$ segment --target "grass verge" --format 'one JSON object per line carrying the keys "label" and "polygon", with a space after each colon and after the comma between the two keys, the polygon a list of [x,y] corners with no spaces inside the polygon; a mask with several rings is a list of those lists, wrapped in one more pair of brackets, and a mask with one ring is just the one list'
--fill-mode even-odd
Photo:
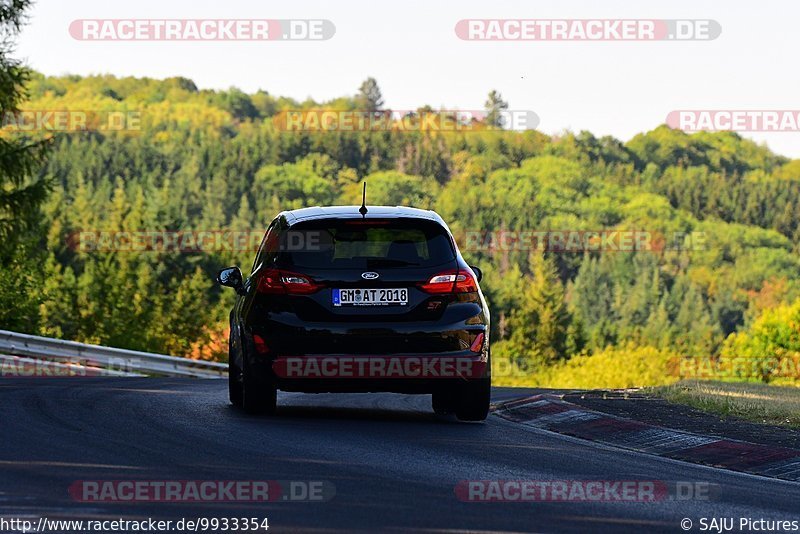
{"label": "grass verge", "polygon": [[688,405],[703,411],[727,417],[731,416],[750,421],[767,424],[796,428],[800,428],[800,388],[775,386],[758,383],[740,383],[718,382],[685,381],[670,385],[647,388],[646,392],[663,398],[670,402]]}

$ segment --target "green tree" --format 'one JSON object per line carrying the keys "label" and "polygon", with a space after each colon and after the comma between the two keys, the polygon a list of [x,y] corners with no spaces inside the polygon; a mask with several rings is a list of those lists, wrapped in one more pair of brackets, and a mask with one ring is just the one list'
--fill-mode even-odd
{"label": "green tree", "polygon": [[[368,185],[367,190],[367,205],[403,205],[426,209],[430,209],[437,194],[439,187],[435,180],[401,173],[394,171],[383,171],[368,175],[364,178]],[[342,191],[341,204],[359,204],[361,195],[361,183],[347,185]]]}
{"label": "green tree", "polygon": [[520,300],[519,307],[513,312],[509,321],[511,332],[509,343],[512,353],[517,361],[525,367],[534,368],[551,365],[567,357],[567,341],[570,319],[565,302],[563,285],[559,279],[553,261],[540,254],[531,254],[532,277]]}
{"label": "green tree", "polygon": [[[43,239],[39,209],[50,187],[47,178],[36,174],[48,143],[15,133],[0,137],[0,327],[29,331],[35,330],[39,321],[38,309],[42,271],[40,261],[42,257],[36,241]],[[25,20],[25,12],[30,6],[29,0],[11,0],[0,3],[0,118],[4,121],[19,111],[20,104],[27,96],[25,86],[32,74],[20,61],[11,57],[14,51],[13,42]]]}
{"label": "green tree", "polygon": [[[48,191],[48,182],[44,177],[36,176],[46,145],[44,141],[37,141],[23,136],[11,135],[0,137],[0,257],[8,258],[22,239],[35,227],[38,221],[37,212]],[[30,5],[30,0],[11,0],[0,3],[0,116],[3,120],[19,111],[19,105],[27,96],[25,85],[30,79],[31,73],[19,60],[10,57],[14,50],[12,39],[17,36],[25,19],[25,12]]]}
{"label": "green tree", "polygon": [[718,324],[714,322],[708,310],[701,291],[696,285],[691,282],[681,285],[672,297],[673,302],[679,302],[676,315],[674,319],[674,336],[673,343],[676,348],[686,354],[694,356],[712,354],[721,340]]}
{"label": "green tree", "polygon": [[359,109],[365,111],[378,111],[382,109],[384,104],[382,94],[377,82],[374,78],[369,77],[360,85],[356,100]]}
{"label": "green tree", "polygon": [[726,340],[721,351],[721,365],[740,379],[759,379],[766,383],[778,378],[799,382],[796,365],[800,360],[800,304],[799,300],[791,304],[768,309],[755,319],[747,330],[730,335]]}
{"label": "green tree", "polygon": [[485,123],[489,126],[500,128],[505,127],[502,113],[508,109],[508,103],[503,99],[501,94],[495,90],[492,90],[488,95],[487,99],[484,105],[486,112]]}
{"label": "green tree", "polygon": [[249,96],[236,87],[232,87],[227,92],[222,94],[222,100],[221,105],[231,113],[236,119],[252,119],[257,117],[259,112]]}
{"label": "green tree", "polygon": [[661,349],[669,347],[672,335],[670,323],[664,300],[662,299],[658,306],[652,310],[645,325],[642,330],[639,342],[643,345],[648,346],[652,346]]}
{"label": "green tree", "polygon": [[583,329],[583,335],[591,349],[603,349],[607,345],[613,343],[615,339],[617,322],[614,308],[614,283],[611,277],[599,260],[585,254],[572,289],[572,299],[571,304],[577,325]]}

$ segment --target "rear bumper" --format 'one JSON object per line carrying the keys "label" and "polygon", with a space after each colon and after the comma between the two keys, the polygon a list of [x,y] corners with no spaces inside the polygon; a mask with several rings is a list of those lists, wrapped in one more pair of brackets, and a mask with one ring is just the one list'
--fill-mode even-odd
{"label": "rear bumper", "polygon": [[482,333],[486,337],[488,325],[479,307],[472,305],[445,313],[439,321],[360,321],[346,320],[334,322],[311,322],[302,320],[292,313],[269,313],[264,317],[251,323],[248,329],[251,333],[259,335],[265,342],[271,355],[412,355],[442,355],[467,351],[473,344],[477,336]]}
{"label": "rear bumper", "polygon": [[438,321],[404,321],[390,320],[319,322],[304,321],[291,312],[268,312],[249,326],[247,336],[257,335],[260,341],[260,351],[246,351],[250,367],[285,391],[320,392],[379,392],[430,393],[469,382],[489,379],[489,347],[487,318],[480,307],[470,303],[453,306],[444,312]]}

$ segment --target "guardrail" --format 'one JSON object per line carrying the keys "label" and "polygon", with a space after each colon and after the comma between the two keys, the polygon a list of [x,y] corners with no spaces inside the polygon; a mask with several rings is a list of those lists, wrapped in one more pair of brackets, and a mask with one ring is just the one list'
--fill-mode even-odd
{"label": "guardrail", "polygon": [[0,354],[19,356],[36,360],[47,360],[62,361],[87,367],[107,369],[117,376],[142,374],[168,376],[181,376],[203,378],[219,378],[227,376],[228,365],[222,363],[189,359],[151,353],[81,343],[0,330]]}

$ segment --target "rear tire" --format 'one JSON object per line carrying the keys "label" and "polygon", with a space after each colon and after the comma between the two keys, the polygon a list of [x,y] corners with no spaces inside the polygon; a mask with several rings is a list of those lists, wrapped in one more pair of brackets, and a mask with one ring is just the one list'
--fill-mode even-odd
{"label": "rear tire", "polygon": [[454,405],[452,392],[446,390],[443,390],[432,393],[432,407],[434,412],[438,415],[446,415],[454,412],[453,404]]}
{"label": "rear tire", "polygon": [[486,419],[489,413],[491,390],[491,382],[490,378],[484,378],[461,385],[459,389],[458,402],[455,412],[458,419],[462,421],[482,421]]}
{"label": "rear tire", "polygon": [[263,373],[251,367],[247,354],[243,354],[243,365],[244,369],[242,374],[241,391],[241,406],[248,413],[255,415],[275,415],[277,408],[277,388],[273,381]]}
{"label": "rear tire", "polygon": [[[229,372],[228,379],[229,399],[232,405],[239,408],[242,408],[242,395],[241,372],[234,362],[235,361],[233,351],[232,344],[229,338],[229,347],[228,360]],[[234,335],[232,330],[231,335],[232,337]]]}
{"label": "rear tire", "polygon": [[245,373],[242,390],[242,406],[247,413],[255,415],[274,415],[277,410],[277,388],[264,381],[259,381],[249,377]]}

